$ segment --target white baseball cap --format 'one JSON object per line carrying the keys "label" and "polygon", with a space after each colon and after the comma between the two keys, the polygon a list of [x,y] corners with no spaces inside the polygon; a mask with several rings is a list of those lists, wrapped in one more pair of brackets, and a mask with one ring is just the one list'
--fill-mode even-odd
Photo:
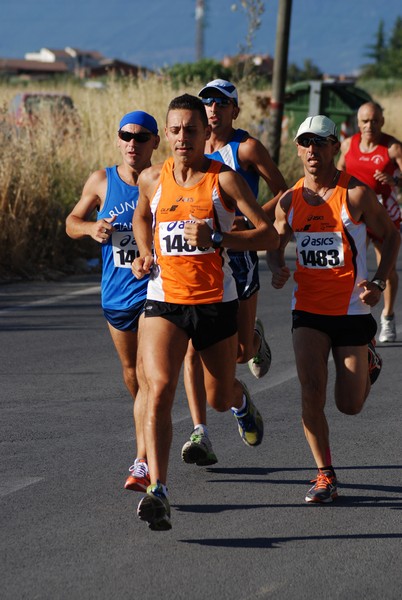
{"label": "white baseball cap", "polygon": [[309,133],[326,138],[331,136],[338,139],[338,136],[336,124],[330,119],[323,115],[319,115],[315,116],[310,116],[305,119],[301,124],[298,129],[297,133],[294,139],[295,142],[298,137],[304,134]]}
{"label": "white baseball cap", "polygon": [[206,84],[200,91],[198,95],[201,97],[207,97],[212,96],[211,92],[218,91],[235,101],[236,105],[238,104],[238,94],[235,86],[231,82],[221,79],[216,79]]}

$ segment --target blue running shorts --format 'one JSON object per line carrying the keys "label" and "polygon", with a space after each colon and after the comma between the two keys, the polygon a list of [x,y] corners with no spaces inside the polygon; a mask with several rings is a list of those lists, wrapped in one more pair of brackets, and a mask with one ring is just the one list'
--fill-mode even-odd
{"label": "blue running shorts", "polygon": [[256,251],[236,252],[228,250],[229,260],[230,258],[229,264],[232,269],[234,278],[236,282],[237,292],[239,300],[246,300],[249,298],[260,289],[259,273],[258,266],[258,255]]}
{"label": "blue running shorts", "polygon": [[116,329],[122,331],[132,331],[134,332],[138,330],[138,322],[140,317],[144,310],[145,300],[138,302],[128,309],[122,310],[116,310],[103,308],[104,315],[109,324]]}

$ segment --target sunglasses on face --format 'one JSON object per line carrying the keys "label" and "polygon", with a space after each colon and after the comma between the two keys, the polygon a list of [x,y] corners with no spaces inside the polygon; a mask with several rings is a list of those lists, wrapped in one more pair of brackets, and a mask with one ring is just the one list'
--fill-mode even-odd
{"label": "sunglasses on face", "polygon": [[321,136],[317,136],[315,137],[299,137],[297,140],[298,145],[300,145],[305,148],[311,147],[309,146],[312,145],[319,147],[323,147],[326,146],[329,142],[333,143],[333,141],[328,138],[320,137]]}
{"label": "sunglasses on face", "polygon": [[139,143],[143,143],[147,142],[151,139],[152,135],[151,133],[143,132],[134,133],[126,131],[120,130],[119,130],[118,134],[119,138],[125,142],[129,142],[132,140]]}
{"label": "sunglasses on face", "polygon": [[230,99],[221,97],[217,97],[215,98],[201,98],[202,101],[204,105],[208,106],[212,106],[215,102],[218,106],[222,106],[224,107],[228,106],[232,103]]}

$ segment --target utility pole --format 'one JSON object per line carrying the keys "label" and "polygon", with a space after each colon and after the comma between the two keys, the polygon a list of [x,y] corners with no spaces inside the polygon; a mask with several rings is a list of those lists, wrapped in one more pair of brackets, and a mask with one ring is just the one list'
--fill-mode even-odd
{"label": "utility pole", "polygon": [[201,60],[204,56],[204,22],[205,8],[205,4],[204,0],[196,0],[195,18],[196,22],[196,42],[195,55],[196,61]]}
{"label": "utility pole", "polygon": [[269,151],[275,163],[279,164],[282,119],[284,110],[284,102],[287,70],[288,52],[292,4],[292,0],[279,0],[276,37],[276,44],[272,85],[272,93],[270,105],[269,131],[268,140]]}

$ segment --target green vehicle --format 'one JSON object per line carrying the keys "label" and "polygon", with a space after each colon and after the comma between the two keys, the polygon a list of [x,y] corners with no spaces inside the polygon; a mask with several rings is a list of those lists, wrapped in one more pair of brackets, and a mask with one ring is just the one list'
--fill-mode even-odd
{"label": "green vehicle", "polygon": [[363,103],[374,100],[365,90],[355,86],[353,82],[349,81],[327,80],[329,81],[309,81],[299,82],[287,88],[285,94],[284,118],[282,126],[283,132],[289,139],[293,139],[299,126],[306,117],[321,114],[327,116],[336,123],[341,140],[357,132],[356,112]]}

